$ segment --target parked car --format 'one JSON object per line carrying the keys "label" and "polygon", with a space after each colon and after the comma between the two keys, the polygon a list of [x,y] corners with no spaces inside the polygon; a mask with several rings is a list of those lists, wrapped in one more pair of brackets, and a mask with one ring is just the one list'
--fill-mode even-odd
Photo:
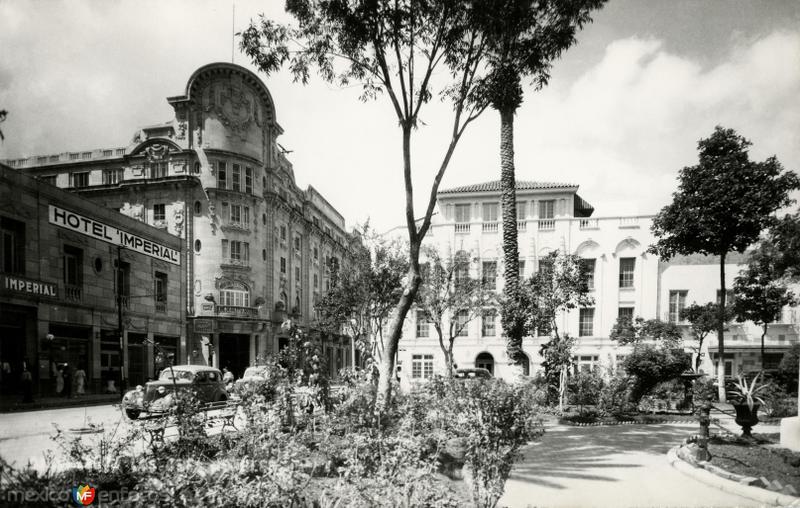
{"label": "parked car", "polygon": [[461,369],[456,369],[454,373],[454,379],[489,379],[493,377],[492,373],[488,369],[482,368],[465,368]]}
{"label": "parked car", "polygon": [[233,385],[229,391],[233,395],[240,397],[245,393],[255,390],[261,383],[265,383],[269,376],[269,366],[253,366],[246,368],[242,377],[234,382]]}
{"label": "parked car", "polygon": [[228,400],[228,394],[222,379],[222,374],[217,368],[195,365],[180,365],[162,370],[158,380],[147,382],[144,387],[140,385],[125,394],[122,401],[122,406],[125,413],[130,419],[136,419],[143,413],[156,414],[166,412],[174,401],[173,393],[175,389],[192,391],[199,401],[206,403],[224,401]]}

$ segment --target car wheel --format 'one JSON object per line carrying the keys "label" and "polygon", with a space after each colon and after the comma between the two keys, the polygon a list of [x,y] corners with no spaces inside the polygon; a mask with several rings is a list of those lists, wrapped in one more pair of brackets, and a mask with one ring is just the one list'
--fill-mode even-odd
{"label": "car wheel", "polygon": [[137,419],[141,412],[140,410],[132,409],[125,409],[125,413],[128,418],[132,420],[133,420]]}

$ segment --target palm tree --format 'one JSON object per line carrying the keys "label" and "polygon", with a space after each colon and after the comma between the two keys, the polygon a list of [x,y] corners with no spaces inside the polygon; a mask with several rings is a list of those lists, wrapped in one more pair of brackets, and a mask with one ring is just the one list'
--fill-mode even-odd
{"label": "palm tree", "polygon": [[501,200],[502,206],[505,292],[502,316],[503,328],[506,336],[509,359],[516,364],[522,357],[521,345],[525,330],[525,315],[520,301],[514,149],[514,117],[523,100],[522,80],[529,77],[538,91],[548,83],[552,62],[576,41],[575,35],[585,23],[591,22],[590,11],[603,7],[605,0],[477,0],[472,6],[476,24],[482,28],[488,71],[479,90],[485,99],[500,115]]}

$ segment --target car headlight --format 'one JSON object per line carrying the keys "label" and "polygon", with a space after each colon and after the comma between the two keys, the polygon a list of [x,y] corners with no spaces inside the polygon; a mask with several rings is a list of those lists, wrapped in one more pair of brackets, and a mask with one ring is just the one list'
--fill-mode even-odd
{"label": "car headlight", "polygon": [[166,393],[166,388],[163,386],[159,386],[157,390],[159,394],[161,394],[162,395]]}

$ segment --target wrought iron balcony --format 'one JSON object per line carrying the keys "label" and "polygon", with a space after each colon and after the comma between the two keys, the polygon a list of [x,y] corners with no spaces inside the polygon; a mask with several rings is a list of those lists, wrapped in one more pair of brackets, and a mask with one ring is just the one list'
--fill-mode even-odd
{"label": "wrought iron balcony", "polygon": [[238,267],[249,268],[250,266],[249,260],[245,259],[229,258],[223,258],[221,261],[221,265],[235,266]]}
{"label": "wrought iron balcony", "polygon": [[82,288],[79,286],[65,285],[65,298],[67,301],[80,302],[82,301]]}
{"label": "wrought iron balcony", "polygon": [[258,307],[235,306],[229,305],[216,305],[216,314],[248,318],[258,318]]}

